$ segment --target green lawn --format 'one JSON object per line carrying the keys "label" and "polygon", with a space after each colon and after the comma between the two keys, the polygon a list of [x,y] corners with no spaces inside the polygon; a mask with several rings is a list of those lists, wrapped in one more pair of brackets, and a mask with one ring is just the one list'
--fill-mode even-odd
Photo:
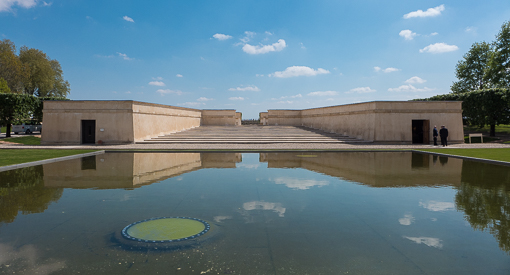
{"label": "green lawn", "polygon": [[1,140],[4,141],[12,142],[27,145],[40,145],[40,138],[33,136],[29,136],[29,135],[27,136],[11,138],[6,138]]}
{"label": "green lawn", "polygon": [[0,128],[0,132],[5,134],[6,132],[6,127],[5,126]]}
{"label": "green lawn", "polygon": [[[491,142],[496,140],[500,140],[500,138],[494,137],[484,136],[483,139],[484,143]],[[471,143],[481,143],[481,138],[479,137],[472,137],[471,139]],[[469,145],[469,136],[465,136],[464,139],[465,143],[468,143]]]}
{"label": "green lawn", "polygon": [[98,150],[61,150],[59,149],[55,150],[33,149],[0,149],[0,166],[4,166],[25,163],[29,162],[42,160],[73,155],[87,153],[96,151]]}
{"label": "green lawn", "polygon": [[[478,132],[485,133],[488,135],[490,130],[490,126],[486,125],[485,127],[481,128],[480,128],[476,126],[465,126],[464,129],[465,131],[474,132]],[[510,134],[510,125],[503,125],[503,124],[495,127],[496,134],[499,133],[503,133]]]}
{"label": "green lawn", "polygon": [[510,148],[489,148],[485,149],[480,149],[424,149],[419,151],[435,152],[438,153],[449,154],[459,156],[473,157],[478,158],[501,161],[510,162]]}

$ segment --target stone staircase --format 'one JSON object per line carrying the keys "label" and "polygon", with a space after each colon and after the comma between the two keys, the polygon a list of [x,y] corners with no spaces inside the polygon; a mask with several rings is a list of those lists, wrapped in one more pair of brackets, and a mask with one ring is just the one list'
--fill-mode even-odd
{"label": "stone staircase", "polygon": [[288,126],[271,126],[249,125],[241,126],[203,126],[185,131],[162,136],[139,142],[136,144],[173,144],[177,143],[182,144],[263,144],[286,143],[354,143],[367,142],[362,140],[334,133],[329,133],[319,130],[302,127]]}

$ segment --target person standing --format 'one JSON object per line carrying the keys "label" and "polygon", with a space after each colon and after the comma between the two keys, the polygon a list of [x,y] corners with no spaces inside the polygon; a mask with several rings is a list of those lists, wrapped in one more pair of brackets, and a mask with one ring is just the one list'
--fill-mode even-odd
{"label": "person standing", "polygon": [[438,133],[437,127],[435,126],[434,125],[433,132],[433,136],[434,146],[435,146],[439,145],[437,143],[437,138],[439,134]]}
{"label": "person standing", "polygon": [[447,128],[443,125],[442,125],[440,130],[439,131],[439,135],[441,139],[441,144],[443,147],[447,146],[447,142],[448,132]]}

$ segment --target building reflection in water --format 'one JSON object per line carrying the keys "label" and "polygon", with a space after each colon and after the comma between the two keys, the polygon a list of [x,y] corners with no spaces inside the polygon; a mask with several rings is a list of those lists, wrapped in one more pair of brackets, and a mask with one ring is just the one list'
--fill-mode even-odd
{"label": "building reflection in water", "polygon": [[[422,202],[421,206],[432,211],[440,211],[456,209],[464,212],[467,221],[475,230],[487,230],[496,237],[503,251],[510,251],[510,171],[509,167],[418,153],[402,152],[314,152],[307,155],[290,152],[278,153],[260,153],[259,162],[268,164],[268,168],[301,168],[323,174],[376,188],[427,187],[450,186],[458,190],[455,199],[455,205],[432,201]],[[234,168],[242,165],[242,153],[111,153],[4,172],[0,173],[0,222],[8,223],[14,221],[19,212],[26,214],[43,212],[50,204],[59,200],[63,192],[63,188],[124,189],[132,189],[201,169],[208,168]],[[297,190],[306,190],[316,186],[320,187],[330,184],[328,181],[296,178],[282,176],[269,179],[276,184],[283,184],[289,188]],[[280,204],[271,202],[251,201],[243,205],[243,211],[260,210],[272,211],[283,217],[287,209]],[[410,238],[414,241],[438,248],[440,241]],[[398,220],[403,225],[410,225],[415,219],[410,214]],[[231,218],[217,216],[219,221]]]}

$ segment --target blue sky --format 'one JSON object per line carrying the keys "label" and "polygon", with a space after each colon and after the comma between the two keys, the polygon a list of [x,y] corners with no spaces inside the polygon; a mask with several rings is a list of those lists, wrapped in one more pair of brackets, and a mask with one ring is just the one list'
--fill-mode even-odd
{"label": "blue sky", "polygon": [[243,113],[243,118],[258,118],[258,113],[270,109],[300,109],[381,100],[406,100],[447,93],[455,77],[455,66],[474,42],[493,41],[504,22],[510,20],[510,1],[378,1],[298,1],[259,0],[255,1],[146,1],[18,0],[0,0],[0,39],[11,39],[18,48],[24,45],[42,50],[62,65],[64,77],[71,85],[70,98],[74,100],[131,100],[202,109],[235,109]]}

